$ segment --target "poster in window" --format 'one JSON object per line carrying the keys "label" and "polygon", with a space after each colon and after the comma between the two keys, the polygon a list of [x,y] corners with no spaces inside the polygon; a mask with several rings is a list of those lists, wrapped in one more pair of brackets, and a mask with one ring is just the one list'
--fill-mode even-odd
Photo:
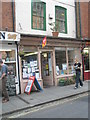
{"label": "poster in window", "polygon": [[34,65],[34,61],[30,61],[30,66],[33,67]]}
{"label": "poster in window", "polygon": [[27,70],[26,68],[23,68],[23,78],[27,78],[28,77]]}
{"label": "poster in window", "polygon": [[62,66],[63,70],[67,70],[67,64],[62,64]]}
{"label": "poster in window", "polygon": [[37,61],[34,61],[34,66],[37,66]]}

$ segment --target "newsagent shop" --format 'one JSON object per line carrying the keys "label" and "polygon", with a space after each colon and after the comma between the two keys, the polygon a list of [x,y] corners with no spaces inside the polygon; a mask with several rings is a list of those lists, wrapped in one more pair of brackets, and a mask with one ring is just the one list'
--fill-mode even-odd
{"label": "newsagent shop", "polygon": [[6,85],[9,96],[15,95],[20,93],[20,89],[19,78],[18,63],[18,57],[17,52],[18,44],[20,41],[20,34],[14,32],[0,31],[0,59],[2,59],[4,63],[8,66],[8,78],[7,83]]}
{"label": "newsagent shop", "polygon": [[36,37],[32,35],[21,35],[20,43],[19,48],[19,53],[21,49],[22,55],[21,53],[19,58],[20,68],[20,75],[21,93],[23,93],[24,92],[25,86],[28,81],[30,76],[35,76],[37,79],[39,83],[42,88],[52,86],[57,86],[59,78],[70,77],[74,76],[75,72],[73,66],[75,58],[76,57],[82,64],[82,57],[81,52],[82,40],[70,38],[59,38],[47,36],[46,39],[46,46],[42,48],[42,42],[45,36],[36,36]]}

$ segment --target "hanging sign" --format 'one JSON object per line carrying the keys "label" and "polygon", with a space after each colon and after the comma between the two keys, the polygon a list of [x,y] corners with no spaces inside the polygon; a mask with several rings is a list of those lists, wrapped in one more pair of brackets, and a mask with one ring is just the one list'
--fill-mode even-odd
{"label": "hanging sign", "polygon": [[0,31],[0,40],[15,41],[20,41],[20,34],[15,32],[10,32],[4,31]]}

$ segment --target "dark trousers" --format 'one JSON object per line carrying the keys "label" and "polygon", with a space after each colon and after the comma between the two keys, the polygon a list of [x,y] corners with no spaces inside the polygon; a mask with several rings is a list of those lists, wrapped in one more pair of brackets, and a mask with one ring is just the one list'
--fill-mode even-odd
{"label": "dark trousers", "polygon": [[83,84],[80,78],[81,73],[82,72],[78,71],[76,73],[76,86],[74,87],[78,87],[78,83],[80,83],[80,86],[83,86]]}
{"label": "dark trousers", "polygon": [[4,77],[2,80],[2,91],[4,98],[8,100],[9,98],[6,88],[6,85],[7,77]]}

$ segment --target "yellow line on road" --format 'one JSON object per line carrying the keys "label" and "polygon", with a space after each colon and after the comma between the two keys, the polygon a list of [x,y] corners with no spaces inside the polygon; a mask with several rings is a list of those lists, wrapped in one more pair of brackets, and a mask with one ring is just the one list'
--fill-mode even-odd
{"label": "yellow line on road", "polygon": [[74,98],[69,98],[68,100],[68,98],[64,100],[60,100],[55,102],[48,103],[48,104],[36,107],[32,108],[29,109],[25,111],[25,110],[21,112],[23,113],[18,112],[18,115],[17,113],[14,115],[7,118],[16,118],[27,115],[28,114],[39,111],[40,110],[41,110],[51,107],[56,106],[60,104],[63,104],[67,102],[73,101],[79,98],[84,97],[88,95],[87,93],[84,94],[76,96],[72,97]]}

